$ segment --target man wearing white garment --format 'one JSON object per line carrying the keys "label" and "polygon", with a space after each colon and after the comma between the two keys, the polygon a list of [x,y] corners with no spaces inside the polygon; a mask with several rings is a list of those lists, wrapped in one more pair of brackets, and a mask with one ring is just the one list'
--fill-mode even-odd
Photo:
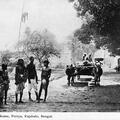
{"label": "man wearing white garment", "polygon": [[38,78],[35,66],[34,62],[34,58],[32,55],[30,58],[30,62],[27,66],[28,76],[28,88],[29,100],[32,101],[31,94],[32,87],[34,89],[36,97],[36,100],[38,100],[38,94],[37,89],[38,91],[37,86],[38,82]]}

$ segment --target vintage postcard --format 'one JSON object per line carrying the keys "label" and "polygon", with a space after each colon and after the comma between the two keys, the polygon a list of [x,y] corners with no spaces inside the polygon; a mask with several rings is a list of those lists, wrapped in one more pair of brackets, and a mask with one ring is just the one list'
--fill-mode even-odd
{"label": "vintage postcard", "polygon": [[[113,118],[118,119],[119,117],[116,113],[120,111],[120,35],[120,2],[116,0],[46,0],[0,0],[0,119],[41,119],[57,120],[70,119],[75,120],[82,119],[80,120],[97,119],[102,120],[107,118],[112,120]],[[115,114],[110,112],[115,112]]]}

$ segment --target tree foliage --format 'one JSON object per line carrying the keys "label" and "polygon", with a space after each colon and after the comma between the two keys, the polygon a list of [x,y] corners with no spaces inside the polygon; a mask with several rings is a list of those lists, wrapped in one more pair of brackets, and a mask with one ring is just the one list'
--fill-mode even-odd
{"label": "tree foliage", "polygon": [[82,57],[85,52],[87,55],[90,55],[91,53],[92,57],[93,57],[96,50],[95,44],[91,42],[92,43],[87,44],[84,44],[76,38],[74,37],[69,37],[70,41],[68,42],[69,48],[70,48],[73,60],[73,62],[80,61],[82,61]]}
{"label": "tree foliage", "polygon": [[35,31],[31,32],[31,31],[28,27],[25,32],[25,35],[23,40],[21,41],[19,41],[18,45],[20,48],[21,49],[22,49],[27,56],[31,55],[35,56],[36,59],[39,60],[40,64],[43,58],[47,58],[47,59],[51,56],[59,56],[60,54],[57,44],[55,40],[55,39],[54,35],[47,30],[46,30],[43,32]]}
{"label": "tree foliage", "polygon": [[78,36],[79,40],[83,41],[81,42],[89,43],[91,39],[90,37],[92,36],[94,39],[97,46],[97,47],[104,46],[113,54],[117,54],[120,55],[120,21],[120,0],[69,0],[70,2],[74,2],[74,8],[76,9],[77,13],[78,16],[84,19],[86,19],[86,23],[83,25],[81,31],[80,29],[75,32],[75,36]]}
{"label": "tree foliage", "polygon": [[12,58],[12,53],[8,51],[4,51],[2,52],[1,53],[1,63],[4,64],[2,63],[7,64],[9,65],[10,61],[11,56]]}

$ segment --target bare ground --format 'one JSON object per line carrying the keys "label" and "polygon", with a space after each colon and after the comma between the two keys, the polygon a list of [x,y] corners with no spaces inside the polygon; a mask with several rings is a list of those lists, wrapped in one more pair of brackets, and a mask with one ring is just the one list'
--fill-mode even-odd
{"label": "bare ground", "polygon": [[[26,82],[26,87],[24,91],[24,94],[23,99],[25,103],[16,105],[14,102],[15,100],[14,91],[15,93],[15,87],[13,79],[10,84],[11,85],[10,88],[8,95],[8,105],[5,106],[1,109],[0,110],[2,112],[4,111],[11,112],[15,111],[20,112],[109,112],[113,111],[118,112],[120,111],[120,75],[119,73],[111,72],[107,72],[106,74],[105,72],[101,79],[101,86],[99,87],[93,87],[91,88],[89,87],[85,84],[80,84],[79,81],[76,81],[75,85],[73,86],[68,87],[67,84],[66,76],[61,77],[63,76],[58,77],[59,79],[56,78],[51,80],[49,87],[49,91],[47,101],[48,102],[44,103],[41,100],[41,103],[37,103],[35,100],[35,96],[33,91],[32,94],[32,96],[34,100],[33,102],[29,102],[28,98],[27,89],[27,84]],[[38,87],[39,89],[39,84]]]}

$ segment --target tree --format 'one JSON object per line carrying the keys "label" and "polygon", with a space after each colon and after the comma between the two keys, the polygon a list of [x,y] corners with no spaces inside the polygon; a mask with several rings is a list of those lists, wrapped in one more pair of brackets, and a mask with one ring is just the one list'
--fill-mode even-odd
{"label": "tree", "polygon": [[95,45],[95,44],[91,42],[92,43],[87,44],[83,44],[83,43],[73,36],[69,36],[70,41],[68,42],[69,48],[70,48],[73,61],[74,64],[76,61],[82,61],[82,57],[84,53],[85,53],[89,54],[87,55],[92,54],[92,56],[93,56],[96,50]]}
{"label": "tree", "polygon": [[[91,40],[90,36],[91,37],[92,37],[95,42],[97,47],[103,46],[108,49],[111,53],[116,55],[120,55],[120,21],[120,1],[118,0],[69,0],[70,2],[74,2],[74,8],[76,9],[77,13],[78,16],[85,20],[86,20],[84,25],[81,27],[83,28],[76,31],[75,32],[75,36],[78,36],[79,40],[83,41],[87,41],[84,43],[89,43]],[[84,39],[85,38],[87,39]]]}
{"label": "tree", "polygon": [[12,57],[12,53],[11,53],[8,51],[4,51],[2,52],[1,53],[1,63],[4,64],[2,63],[7,64],[11,63],[10,62],[10,58]]}
{"label": "tree", "polygon": [[58,56],[60,55],[59,48],[57,45],[57,43],[56,43],[54,35],[47,30],[46,30],[43,32],[35,31],[31,32],[31,31],[28,27],[25,32],[25,35],[23,40],[21,41],[19,41],[18,46],[20,47],[21,51],[24,51],[24,54],[27,56],[31,55],[35,56],[35,57],[40,63],[41,65],[41,63],[44,58],[47,59],[52,56]]}

